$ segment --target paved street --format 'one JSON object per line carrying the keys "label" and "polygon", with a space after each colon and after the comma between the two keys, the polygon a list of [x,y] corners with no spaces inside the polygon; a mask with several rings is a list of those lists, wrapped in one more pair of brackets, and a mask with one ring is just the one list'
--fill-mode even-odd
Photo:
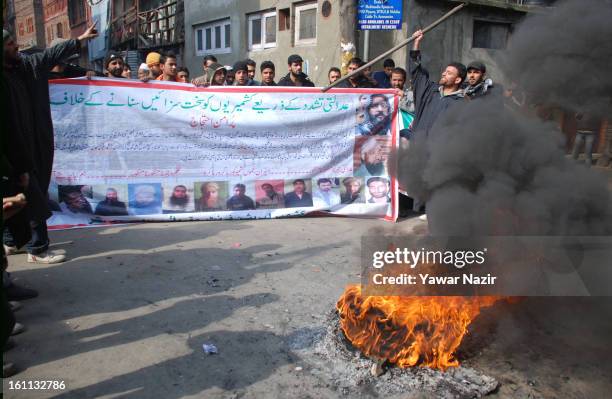
{"label": "paved street", "polygon": [[[347,283],[359,281],[360,237],[366,233],[395,232],[403,234],[422,234],[426,226],[415,218],[393,224],[381,221],[344,218],[307,218],[278,220],[144,224],[54,232],[52,238],[55,250],[65,250],[71,260],[63,264],[44,266],[26,264],[24,255],[10,256],[10,267],[17,282],[40,290],[40,297],[23,303],[24,307],[16,316],[29,330],[14,338],[18,345],[5,357],[25,370],[4,383],[6,398],[64,397],[68,398],[117,397],[140,398],[319,398],[344,396],[327,380],[310,372],[310,364],[291,349],[290,342],[298,334],[320,326]],[[500,309],[494,317],[497,324],[481,353],[466,364],[498,378],[502,385],[496,397],[550,397],[566,392],[571,397],[595,397],[611,388],[610,367],[605,365],[609,350],[610,313],[612,303],[608,300],[571,298],[532,299]],[[68,390],[61,392],[8,391],[7,382],[28,379],[65,380]],[[218,355],[206,355],[201,347],[204,343],[217,345]],[[584,332],[585,319],[590,327]]]}
{"label": "paved street", "polygon": [[[140,398],[223,397],[248,393],[247,397],[301,397],[319,386],[318,396],[336,396],[331,388],[309,376],[307,371],[295,372],[301,361],[287,349],[286,338],[297,330],[317,324],[333,306],[347,283],[358,282],[360,237],[374,229],[397,230],[408,233],[425,227],[416,218],[396,225],[377,220],[338,218],[307,218],[299,219],[219,222],[163,223],[52,232],[53,250],[66,250],[70,261],[49,267],[25,263],[25,255],[10,256],[10,267],[17,282],[40,290],[40,297],[23,303],[24,308],[16,314],[29,330],[16,338],[18,346],[10,351],[7,358],[26,369],[12,379],[65,379],[69,392],[65,397],[111,397],[115,395]],[[205,355],[202,343],[213,343],[218,347],[219,355]],[[4,389],[8,397],[42,397],[40,393],[14,393]]]}

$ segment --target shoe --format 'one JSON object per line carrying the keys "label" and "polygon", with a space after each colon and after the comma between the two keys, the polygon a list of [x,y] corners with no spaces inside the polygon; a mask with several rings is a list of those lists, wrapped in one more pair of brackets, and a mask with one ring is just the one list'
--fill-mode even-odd
{"label": "shoe", "polygon": [[15,341],[13,339],[9,338],[6,343],[3,349],[3,352],[6,352],[15,347],[16,345]]}
{"label": "shoe", "polygon": [[63,262],[66,260],[66,256],[62,254],[54,254],[47,251],[40,254],[34,255],[29,253],[26,260],[30,263],[49,264],[54,264]]}
{"label": "shoe", "polygon": [[17,335],[23,333],[26,329],[24,325],[20,323],[16,322],[11,333],[9,334],[12,336]]}
{"label": "shoe", "polygon": [[25,253],[25,250],[23,249],[18,248],[14,246],[8,246],[3,244],[5,253],[7,256],[17,254]]}
{"label": "shoe", "polygon": [[38,292],[35,290],[19,286],[15,284],[11,283],[5,290],[7,297],[8,301],[19,301],[34,298],[38,296]]}
{"label": "shoe", "polygon": [[422,221],[427,221],[427,215],[425,214],[421,215],[417,218]]}
{"label": "shoe", "polygon": [[3,373],[2,378],[8,378],[16,374],[17,374],[18,370],[17,369],[13,363],[5,363],[7,364],[3,364]]}
{"label": "shoe", "polygon": [[13,313],[21,309],[22,307],[21,303],[17,301],[9,301],[9,305],[10,309]]}

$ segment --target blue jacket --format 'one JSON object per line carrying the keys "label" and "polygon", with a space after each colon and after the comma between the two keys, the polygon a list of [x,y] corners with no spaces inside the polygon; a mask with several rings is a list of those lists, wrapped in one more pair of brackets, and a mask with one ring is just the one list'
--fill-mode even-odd
{"label": "blue jacket", "polygon": [[378,83],[379,88],[391,88],[391,84],[390,79],[384,71],[376,71],[372,76],[374,80]]}

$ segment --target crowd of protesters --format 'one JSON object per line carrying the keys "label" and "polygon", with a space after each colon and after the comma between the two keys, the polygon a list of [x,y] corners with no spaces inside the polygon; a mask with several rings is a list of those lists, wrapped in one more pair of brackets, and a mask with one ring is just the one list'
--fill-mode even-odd
{"label": "crowd of protesters", "polygon": [[[26,328],[15,320],[14,314],[21,306],[20,301],[36,297],[38,292],[13,283],[7,270],[7,256],[25,251],[28,262],[47,264],[63,262],[66,255],[50,252],[46,221],[50,215],[47,195],[53,163],[53,130],[49,101],[48,79],[82,76],[103,76],[120,79],[137,79],[143,82],[156,80],[194,85],[198,87],[229,86],[290,86],[315,87],[314,83],[303,70],[303,58],[296,53],[288,57],[287,65],[279,68],[271,61],[261,62],[258,70],[256,62],[250,59],[236,61],[233,65],[221,65],[213,55],[203,57],[202,71],[192,76],[187,68],[179,65],[175,53],[150,52],[136,71],[132,70],[119,52],[110,51],[104,59],[104,72],[98,72],[84,69],[69,63],[80,51],[81,43],[98,35],[93,25],[77,39],[54,42],[52,46],[41,53],[32,55],[20,55],[13,34],[3,30],[4,48],[4,63],[3,86],[8,98],[8,135],[3,135],[3,158],[3,217],[6,222],[3,229],[3,303],[4,311],[3,346],[5,351],[15,344],[8,337],[21,333]],[[511,109],[519,109],[525,106],[526,98],[514,83],[504,90],[487,76],[485,63],[476,61],[466,65],[458,62],[447,63],[439,79],[432,80],[421,62],[420,44],[424,36],[417,30],[407,70],[397,66],[392,59],[385,60],[381,71],[372,72],[368,67],[355,74],[366,63],[358,57],[352,58],[346,66],[349,77],[335,86],[341,88],[379,88],[394,89],[399,98],[399,108],[415,116],[411,124],[399,134],[405,142],[418,135],[428,137],[436,120],[454,104],[485,97]],[[589,116],[577,114],[578,126],[577,146],[585,144],[589,164],[596,124]],[[351,177],[342,182],[347,188],[346,198],[334,198],[336,202],[357,201],[359,181]],[[331,67],[327,75],[327,81],[318,83],[322,86],[337,82],[342,76],[341,68]],[[416,197],[409,206],[413,211],[423,213],[425,204]],[[3,377],[15,372],[11,364],[3,364]],[[381,200],[386,201],[388,192],[383,190]],[[578,158],[578,146],[574,151],[574,157]]]}

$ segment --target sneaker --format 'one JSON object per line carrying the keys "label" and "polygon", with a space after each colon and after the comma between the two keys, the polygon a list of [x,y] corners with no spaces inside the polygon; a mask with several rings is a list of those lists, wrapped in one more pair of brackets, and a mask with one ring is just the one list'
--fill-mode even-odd
{"label": "sneaker", "polygon": [[8,301],[19,301],[34,298],[38,296],[38,292],[35,290],[19,286],[15,284],[11,283],[5,290]]}
{"label": "sneaker", "polygon": [[8,246],[4,244],[3,243],[5,253],[7,256],[17,254],[25,253],[25,250],[12,246]]}
{"label": "sneaker", "polygon": [[427,221],[427,215],[425,214],[421,215],[417,218],[422,221]]}
{"label": "sneaker", "polygon": [[49,264],[54,264],[64,262],[66,259],[65,255],[61,254],[54,254],[47,251],[42,253],[34,255],[29,253],[26,260],[30,263]]}
{"label": "sneaker", "polygon": [[22,307],[21,303],[17,301],[9,301],[9,305],[10,309],[13,313],[21,309]]}
{"label": "sneaker", "polygon": [[7,364],[3,364],[3,373],[2,378],[7,378],[11,377],[16,374],[17,374],[18,370],[17,369],[13,363],[5,363]]}
{"label": "sneaker", "polygon": [[26,329],[24,325],[20,323],[16,322],[11,333],[10,334],[11,336],[16,335],[23,333]]}

